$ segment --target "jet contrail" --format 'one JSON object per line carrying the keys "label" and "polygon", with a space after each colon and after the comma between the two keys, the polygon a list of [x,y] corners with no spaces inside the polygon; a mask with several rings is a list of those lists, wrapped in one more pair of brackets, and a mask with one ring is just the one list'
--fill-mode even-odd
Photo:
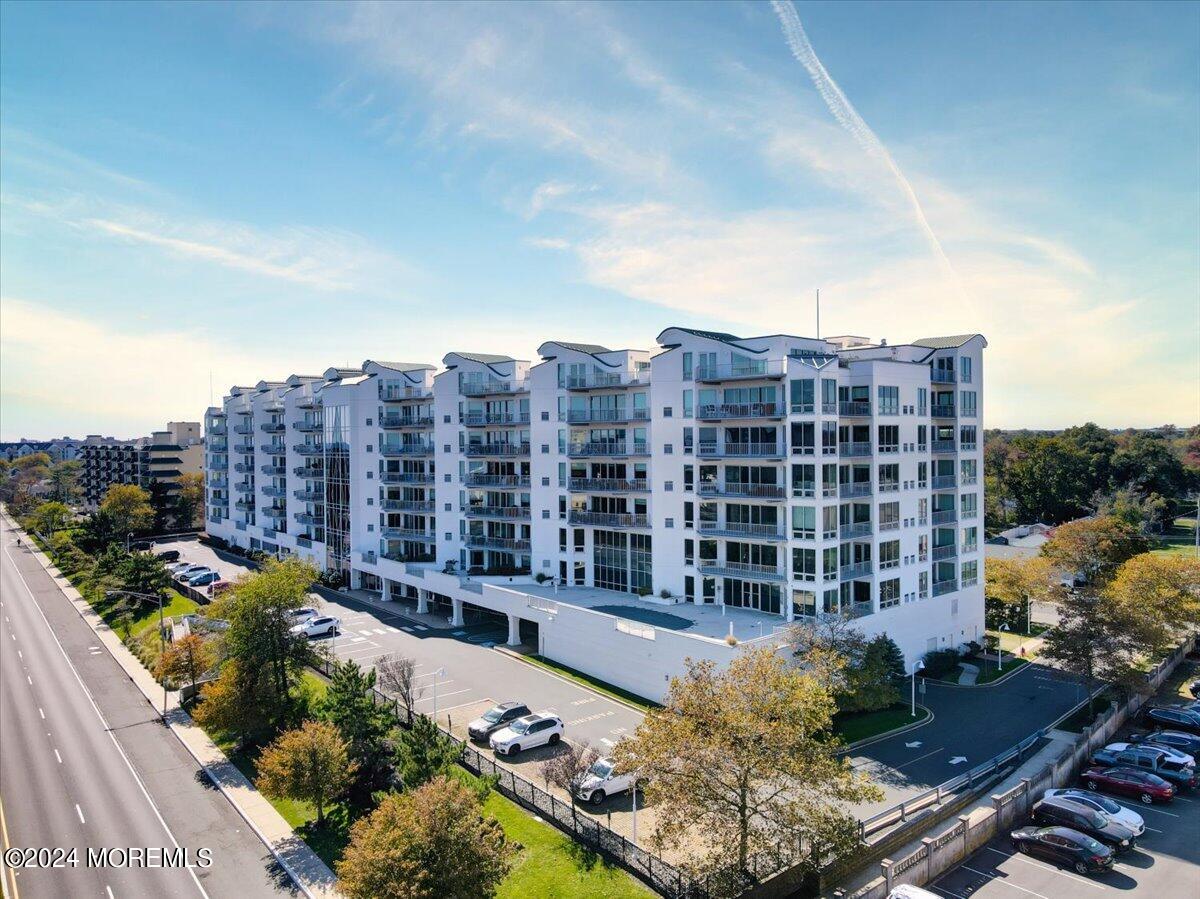
{"label": "jet contrail", "polygon": [[916,193],[882,142],[857,112],[820,61],[810,43],[791,0],[772,0],[772,5],[780,20],[785,37],[794,56],[807,70],[815,86],[834,117],[855,139],[866,152],[881,159],[890,170],[910,202],[918,224],[924,233],[935,255],[948,275],[961,285],[957,275],[924,213]]}

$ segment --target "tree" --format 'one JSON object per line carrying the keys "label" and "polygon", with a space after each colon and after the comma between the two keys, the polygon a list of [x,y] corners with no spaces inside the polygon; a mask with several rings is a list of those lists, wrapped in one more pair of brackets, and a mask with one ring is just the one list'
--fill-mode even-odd
{"label": "tree", "polygon": [[555,754],[539,763],[538,770],[548,789],[551,784],[571,793],[591,767],[600,757],[599,752],[586,742],[579,744],[563,741],[558,744]]}
{"label": "tree", "polygon": [[834,698],[813,673],[795,667],[768,647],[745,649],[722,671],[711,660],[687,660],[687,673],[672,680],[662,709],[651,711],[630,738],[617,742],[612,755],[618,768],[638,771],[644,780],[647,803],[658,808],[654,839],[657,844],[681,848],[694,871],[733,869],[746,875],[751,855],[815,869],[830,852],[841,853],[859,846],[858,823],[844,808],[847,803],[882,799],[883,794],[837,754],[839,743],[831,734]]}
{"label": "tree", "polygon": [[1013,457],[1008,466],[1006,480],[1015,504],[1018,520],[1026,522],[1038,521],[1053,524],[1073,519],[1088,511],[1090,501],[1097,488],[1090,480],[1091,458],[1081,450],[1052,437],[1019,438],[1012,442]]}
{"label": "tree", "polygon": [[1126,487],[1100,499],[1097,510],[1099,515],[1110,515],[1123,521],[1142,532],[1159,532],[1170,512],[1170,503],[1163,497],[1156,494],[1145,495],[1135,488]]}
{"label": "tree", "polygon": [[1048,560],[1041,556],[1029,558],[989,558],[985,567],[985,603],[988,628],[997,628],[1004,624],[1027,633],[1029,625],[1028,612],[1030,602],[1043,600],[1049,595],[1051,574]]}
{"label": "tree", "polygon": [[202,523],[202,512],[205,501],[205,487],[204,474],[199,472],[184,472],[178,478],[178,491],[174,501],[173,516],[175,526],[179,528],[192,528]]}
{"label": "tree", "polygon": [[173,586],[173,580],[162,561],[150,553],[142,552],[134,552],[125,556],[117,568],[116,572],[126,590],[156,596],[162,596]]}
{"label": "tree", "polygon": [[72,511],[64,503],[56,501],[50,501],[41,504],[26,517],[24,528],[49,539],[53,532],[66,528],[74,518]]}
{"label": "tree", "polygon": [[100,505],[100,510],[108,513],[115,529],[120,536],[142,533],[149,529],[154,522],[155,513],[150,501],[150,494],[140,486],[129,484],[113,484],[108,489]]}
{"label": "tree", "polygon": [[71,503],[77,500],[82,492],[79,485],[79,478],[83,463],[77,460],[65,460],[52,465],[49,472],[49,478],[52,489],[51,495],[54,500],[64,503]]}
{"label": "tree", "polygon": [[1075,577],[1095,589],[1101,588],[1125,561],[1150,549],[1148,541],[1136,528],[1112,516],[1101,516],[1096,518],[1070,522],[1055,529],[1051,538],[1042,548],[1042,555],[1067,577]]}
{"label": "tree", "polygon": [[198,635],[192,633],[168,644],[157,663],[155,675],[160,681],[169,678],[177,683],[186,679],[195,695],[196,681],[215,665],[216,654],[210,643]]}
{"label": "tree", "polygon": [[1136,649],[1150,656],[1160,656],[1179,643],[1184,630],[1200,626],[1200,558],[1147,553],[1125,560],[1106,589],[1106,598],[1114,607],[1114,614]]}
{"label": "tree", "polygon": [[462,749],[438,728],[432,718],[424,715],[416,715],[413,720],[411,728],[399,730],[396,751],[397,770],[401,781],[406,789],[413,789],[453,769],[462,756]]}
{"label": "tree", "polygon": [[1180,498],[1188,490],[1188,478],[1181,459],[1176,455],[1168,441],[1160,434],[1148,432],[1136,432],[1122,440],[1112,459],[1112,474],[1114,487],[1133,488],[1146,495],[1153,494],[1172,499]]}
{"label": "tree", "polygon": [[356,765],[349,757],[348,746],[334,726],[325,722],[307,721],[300,728],[283,733],[270,745],[264,749],[257,762],[258,777],[256,786],[268,797],[308,802],[315,806],[317,813],[317,827],[323,826],[325,807],[348,788],[354,775]]}
{"label": "tree", "polygon": [[879,634],[866,643],[859,663],[851,669],[853,687],[851,704],[839,704],[843,711],[872,711],[890,707],[900,700],[899,686],[906,674],[903,654],[896,643],[885,634]]}
{"label": "tree", "polygon": [[406,713],[406,720],[411,721],[413,717],[413,708],[423,689],[416,684],[416,663],[410,658],[391,655],[386,655],[376,660],[375,667],[380,688],[385,692],[396,697]]}
{"label": "tree", "polygon": [[[889,669],[891,651],[878,638],[869,641],[848,615],[823,615],[794,624],[789,632],[790,642],[805,668],[812,672],[834,695],[840,712],[870,711],[890,706],[899,699],[898,684]],[[893,645],[900,657],[900,678],[904,677],[902,653]]]}
{"label": "tree", "polygon": [[1067,428],[1056,438],[1062,444],[1083,455],[1087,463],[1087,481],[1093,491],[1107,491],[1112,478],[1112,458],[1117,449],[1117,443],[1112,433],[1091,422],[1083,425]]}
{"label": "tree", "polygon": [[349,899],[471,899],[494,896],[497,888],[510,869],[517,849],[507,841],[502,828],[494,818],[484,815],[477,795],[456,779],[440,776],[416,790],[388,795],[370,815],[354,824],[350,842],[336,866],[340,891]]}
{"label": "tree", "polygon": [[364,799],[374,790],[386,786],[391,778],[393,749],[389,736],[393,728],[391,712],[387,705],[376,705],[373,694],[376,678],[375,671],[364,672],[353,660],[336,664],[320,711],[324,719],[335,726],[347,743],[350,757],[357,767],[356,789]]}
{"label": "tree", "polygon": [[128,531],[122,532],[117,518],[109,511],[99,509],[84,519],[77,530],[75,539],[78,546],[87,553],[97,554],[113,543],[119,543],[123,545]]}

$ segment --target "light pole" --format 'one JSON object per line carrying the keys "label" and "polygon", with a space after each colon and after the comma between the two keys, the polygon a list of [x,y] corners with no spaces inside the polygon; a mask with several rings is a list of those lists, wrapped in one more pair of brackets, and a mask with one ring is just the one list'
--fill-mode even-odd
{"label": "light pole", "polygon": [[[129,596],[141,599],[149,599],[158,603],[159,617],[160,659],[165,650],[164,617],[163,596],[124,590],[110,590],[105,592],[107,597],[122,596]],[[161,718],[163,725],[167,726],[167,685],[165,672],[162,679],[163,698]]]}
{"label": "light pole", "polygon": [[437,715],[437,692],[438,678],[444,676],[445,670],[443,666],[433,673],[433,711],[432,718],[436,723]]}
{"label": "light pole", "polygon": [[911,713],[912,717],[916,718],[915,705],[915,679],[918,672],[924,669],[924,661],[917,659],[914,664],[911,679]]}

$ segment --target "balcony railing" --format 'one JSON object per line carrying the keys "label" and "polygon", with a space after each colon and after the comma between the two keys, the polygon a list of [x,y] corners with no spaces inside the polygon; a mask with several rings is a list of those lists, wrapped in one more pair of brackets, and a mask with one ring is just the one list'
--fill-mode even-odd
{"label": "balcony railing", "polygon": [[931,381],[935,383],[955,383],[956,380],[954,371],[931,369]]}
{"label": "balcony railing", "polygon": [[228,431],[227,425],[222,423],[218,424],[214,423],[209,425],[206,429],[206,434],[216,436],[226,435]]}
{"label": "balcony railing", "polygon": [[776,567],[751,563],[713,560],[700,560],[698,567],[699,571],[704,574],[741,579],[775,582],[781,582],[786,580],[786,574],[780,571]]}
{"label": "balcony railing", "polygon": [[427,563],[436,561],[436,556],[434,553],[416,552],[411,551],[405,552],[398,549],[392,551],[384,552],[380,557],[390,561],[401,563]]}
{"label": "balcony railing", "polygon": [[308,421],[297,421],[292,424],[293,429],[299,432],[306,433],[317,433],[322,431],[324,425],[320,422]]}
{"label": "balcony railing", "polygon": [[931,441],[931,446],[933,454],[951,454],[955,452],[955,445],[954,440],[935,440]]}
{"label": "balcony railing", "polygon": [[931,413],[933,418],[955,418],[954,404],[933,404],[931,407]]}
{"label": "balcony railing", "polygon": [[583,457],[598,456],[613,457],[649,454],[648,443],[644,441],[592,441],[568,444],[567,453],[569,457]]}
{"label": "balcony railing", "polygon": [[871,405],[870,401],[840,401],[838,405],[840,417],[869,417],[871,413]]}
{"label": "balcony railing", "polygon": [[645,408],[630,408],[621,407],[612,409],[570,409],[560,415],[560,420],[564,420],[570,423],[615,422],[642,421],[649,420],[649,410]]}
{"label": "balcony railing", "polygon": [[714,381],[756,379],[774,379],[783,377],[785,373],[784,360],[762,360],[746,363],[733,363],[696,366],[694,378],[698,381]]}
{"label": "balcony railing", "polygon": [[385,415],[379,419],[380,426],[385,429],[416,428],[426,428],[433,426],[433,416],[391,415]]}
{"label": "balcony railing", "polygon": [[255,502],[252,498],[248,499],[238,500],[235,504],[235,508],[241,511],[253,511],[255,508]]}
{"label": "balcony railing", "polygon": [[872,536],[873,531],[873,527],[871,522],[856,522],[858,523],[841,524],[839,528],[839,535],[840,539],[855,539]]}
{"label": "balcony railing", "polygon": [[933,561],[940,561],[957,557],[957,547],[954,543],[945,545],[932,547],[931,552],[931,557]]}
{"label": "balcony railing", "polygon": [[951,509],[950,510],[934,511],[931,516],[932,523],[934,526],[953,523],[957,520],[957,515],[955,510]]}
{"label": "balcony railing", "polygon": [[786,490],[782,485],[747,483],[734,483],[702,482],[699,486],[699,496],[724,496],[740,498],[777,500],[786,499]]}
{"label": "balcony railing", "polygon": [[956,485],[956,477],[953,475],[934,475],[931,479],[932,488],[936,490],[943,489],[953,489]]}
{"label": "balcony railing", "polygon": [[467,426],[516,425],[529,424],[531,415],[527,412],[490,413],[479,411],[470,411],[463,414],[460,418],[461,423]]}
{"label": "balcony railing", "polygon": [[274,497],[285,497],[287,492],[286,488],[279,486],[270,485],[262,487],[262,493],[267,496]]}
{"label": "balcony railing", "polygon": [[838,449],[840,455],[844,457],[863,457],[871,455],[871,445],[869,441],[858,441],[854,442],[844,442],[839,444]]}
{"label": "balcony railing", "polygon": [[504,442],[494,442],[492,443],[469,443],[460,448],[467,457],[510,457],[530,455],[530,443]]}
{"label": "balcony railing", "polygon": [[951,580],[939,581],[933,583],[933,596],[939,596],[954,591],[958,589],[958,585],[956,580],[952,579]]}
{"label": "balcony railing", "polygon": [[253,481],[236,481],[233,486],[234,490],[240,493],[251,493],[255,490],[255,485]]}
{"label": "balcony railing", "polygon": [[296,405],[297,408],[303,410],[312,410],[318,408],[320,408],[321,404],[317,398],[312,396],[304,396],[297,400]]}
{"label": "balcony railing", "polygon": [[323,445],[315,443],[299,443],[292,446],[294,452],[300,455],[307,456],[313,456],[323,454]]}
{"label": "balcony railing", "polygon": [[503,506],[479,504],[468,504],[461,507],[461,511],[469,517],[474,517],[509,520],[529,520],[531,513],[529,507],[515,506]]}
{"label": "balcony railing", "polygon": [[738,539],[745,538],[763,540],[785,540],[787,536],[780,531],[779,525],[738,522],[727,522],[723,524],[717,522],[699,521],[697,529],[699,533],[707,536],[726,537]]}
{"label": "balcony railing", "polygon": [[380,481],[385,484],[432,484],[436,481],[433,472],[412,472],[384,471],[380,474]]}
{"label": "balcony railing", "polygon": [[301,524],[310,525],[324,525],[324,520],[323,515],[305,512],[298,512],[293,515],[294,520]]}
{"label": "balcony railing", "polygon": [[319,503],[324,501],[324,490],[302,489],[293,492],[294,499],[304,502],[310,502]]}
{"label": "balcony railing", "polygon": [[480,381],[463,381],[460,387],[460,395],[467,396],[507,395],[525,392],[527,388],[526,382],[522,380],[503,380],[489,379]]}
{"label": "balcony railing", "polygon": [[386,458],[409,456],[429,455],[434,452],[434,444],[426,442],[414,442],[398,444],[380,444],[379,453]]}
{"label": "balcony railing", "polygon": [[259,470],[264,474],[271,476],[285,476],[287,469],[285,465],[262,465]]}
{"label": "balcony railing", "polygon": [[283,433],[286,429],[286,425],[282,422],[267,422],[260,425],[260,430],[266,433]]}
{"label": "balcony railing", "polygon": [[232,429],[235,434],[242,435],[249,435],[253,433],[253,423],[246,423],[234,425]]}
{"label": "balcony railing", "polygon": [[625,372],[595,372],[585,375],[570,375],[559,378],[559,387],[568,390],[587,390],[636,386],[646,382],[639,373]]}
{"label": "balcony railing", "polygon": [[253,443],[240,443],[233,446],[233,451],[236,453],[248,455],[253,454],[255,450]]}
{"label": "balcony railing", "polygon": [[417,399],[426,399],[432,397],[432,391],[426,387],[404,386],[389,386],[381,385],[379,395],[381,400],[387,402]]}
{"label": "balcony railing", "polygon": [[273,506],[266,506],[259,510],[261,514],[265,515],[273,519],[278,520],[286,518],[286,507]]}
{"label": "balcony railing", "polygon": [[386,511],[405,512],[430,513],[436,511],[436,503],[432,500],[383,499],[380,503],[381,508]]}
{"label": "balcony railing", "polygon": [[708,404],[697,407],[696,418],[703,420],[749,419],[770,419],[782,417],[785,413],[783,404],[775,403],[726,403],[724,404]]}
{"label": "balcony railing", "polygon": [[293,469],[293,473],[299,477],[312,480],[324,478],[324,471],[322,467],[312,467],[298,466]]}
{"label": "balcony railing", "polygon": [[569,524],[595,526],[609,528],[648,528],[650,523],[647,515],[627,513],[610,513],[581,510],[571,510],[568,515]]}
{"label": "balcony railing", "polygon": [[782,444],[761,442],[733,443],[727,442],[722,445],[716,442],[703,441],[698,444],[697,455],[705,457],[762,458],[782,457],[785,453]]}
{"label": "balcony railing", "polygon": [[287,449],[285,444],[275,444],[263,444],[259,446],[260,451],[268,455],[284,455]]}
{"label": "balcony railing", "polygon": [[839,575],[842,580],[849,580],[871,576],[873,572],[872,563],[868,561],[840,566]]}
{"label": "balcony railing", "polygon": [[569,489],[574,491],[587,492],[645,492],[649,490],[648,480],[644,479],[590,478],[577,478],[569,478]]}
{"label": "balcony railing", "polygon": [[873,491],[872,485],[870,481],[861,481],[857,482],[844,482],[839,485],[838,492],[838,498],[847,499],[870,496]]}
{"label": "balcony railing", "polygon": [[382,527],[382,536],[386,539],[401,539],[415,542],[432,543],[436,541],[436,535],[423,530],[417,529],[398,527]]}
{"label": "balcony railing", "polygon": [[504,489],[512,489],[529,488],[531,483],[529,476],[517,475],[474,473],[465,475],[464,484],[470,487],[488,487]]}
{"label": "balcony railing", "polygon": [[233,468],[236,473],[251,473],[254,471],[254,467],[253,463],[240,462],[234,464]]}
{"label": "balcony railing", "polygon": [[519,552],[530,552],[530,540],[518,538],[505,538],[486,535],[468,535],[466,539],[466,546],[473,548],[486,549],[498,551]]}

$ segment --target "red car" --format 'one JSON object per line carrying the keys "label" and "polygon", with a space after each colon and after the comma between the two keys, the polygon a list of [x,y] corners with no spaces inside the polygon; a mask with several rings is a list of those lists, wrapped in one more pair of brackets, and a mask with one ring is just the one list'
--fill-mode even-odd
{"label": "red car", "polygon": [[1137,797],[1143,804],[1151,804],[1156,801],[1169,802],[1174,798],[1175,792],[1174,786],[1162,778],[1156,775],[1127,768],[1114,767],[1110,768],[1091,768],[1080,777],[1089,790],[1098,790]]}

